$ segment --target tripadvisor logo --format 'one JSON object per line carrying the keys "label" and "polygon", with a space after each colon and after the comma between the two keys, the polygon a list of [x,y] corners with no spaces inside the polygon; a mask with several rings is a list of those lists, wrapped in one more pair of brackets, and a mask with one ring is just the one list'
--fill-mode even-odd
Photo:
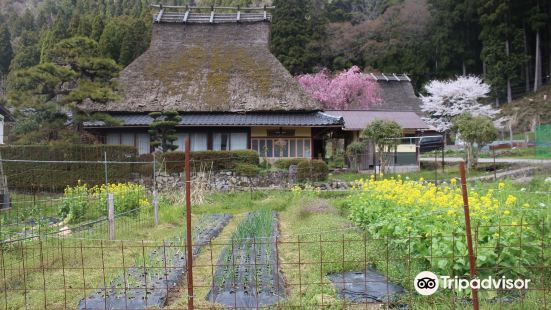
{"label": "tripadvisor logo", "polygon": [[528,289],[528,285],[531,280],[529,279],[509,279],[504,276],[500,278],[489,277],[484,279],[479,279],[477,278],[470,280],[457,277],[444,276],[440,276],[428,271],[423,271],[416,276],[414,280],[414,287],[417,292],[422,295],[427,296],[434,294],[440,287],[443,289],[457,290],[461,291],[467,289],[508,289],[506,290],[515,289]]}

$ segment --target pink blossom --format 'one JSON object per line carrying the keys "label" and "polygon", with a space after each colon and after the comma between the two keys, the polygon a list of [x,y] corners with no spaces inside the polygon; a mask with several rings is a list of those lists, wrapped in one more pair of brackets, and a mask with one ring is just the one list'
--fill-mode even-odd
{"label": "pink blossom", "polygon": [[326,109],[330,109],[341,110],[353,108],[367,108],[380,102],[379,91],[378,85],[370,78],[366,75],[362,74],[359,67],[354,66],[347,70],[342,72],[333,77],[325,69],[315,74],[306,74],[297,76],[298,83],[315,99],[323,103]]}

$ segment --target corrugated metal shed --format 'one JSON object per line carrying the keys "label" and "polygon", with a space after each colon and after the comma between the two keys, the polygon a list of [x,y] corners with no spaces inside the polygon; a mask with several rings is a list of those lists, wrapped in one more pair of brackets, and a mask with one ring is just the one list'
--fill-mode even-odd
{"label": "corrugated metal shed", "polygon": [[[179,126],[310,126],[314,127],[329,126],[342,126],[343,122],[342,118],[338,116],[334,116],[320,112],[286,113],[259,113],[248,113],[244,114],[236,113],[187,113],[181,114],[182,120]],[[149,126],[154,121],[148,114],[114,114],[112,116],[120,120],[123,126]],[[86,128],[109,127],[102,121],[91,121],[83,123]]]}
{"label": "corrugated metal shed", "polygon": [[350,131],[362,130],[373,121],[378,119],[383,120],[389,120],[397,122],[403,129],[427,129],[430,127],[414,112],[401,112],[379,111],[369,111],[348,110],[344,111],[326,111],[327,114],[337,117],[342,117],[344,120],[344,125],[343,130]]}

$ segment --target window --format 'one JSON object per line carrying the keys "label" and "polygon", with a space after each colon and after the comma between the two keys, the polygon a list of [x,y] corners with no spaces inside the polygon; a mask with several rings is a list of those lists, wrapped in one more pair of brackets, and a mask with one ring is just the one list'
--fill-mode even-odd
{"label": "window", "polygon": [[133,133],[122,133],[121,136],[121,144],[124,145],[128,145],[135,146],[135,134]]}
{"label": "window", "polygon": [[213,150],[218,151],[224,151],[229,150],[230,144],[230,135],[226,133],[215,133],[213,136]]}
{"label": "window", "polygon": [[138,153],[139,155],[148,154],[150,153],[150,136],[147,134],[138,134],[137,137],[137,145]]}
{"label": "window", "polygon": [[208,150],[208,148],[207,133],[193,133],[191,134],[190,135],[191,151],[204,151]]}
{"label": "window", "polygon": [[105,143],[109,145],[127,145],[136,147],[139,155],[148,154],[150,153],[150,138],[149,134],[143,133],[129,133],[109,133],[106,135],[106,139]]}
{"label": "window", "polygon": [[247,133],[232,133],[213,133],[213,150],[218,151],[223,150],[221,151],[232,150],[243,150],[247,149],[247,140],[248,136]]}
{"label": "window", "polygon": [[231,150],[246,150],[247,148],[248,134],[246,133],[231,133]]}
{"label": "window", "polygon": [[120,134],[118,133],[108,133],[106,137],[106,144],[111,145],[119,145],[120,143]]}
{"label": "window", "polygon": [[251,141],[251,149],[257,151],[261,157],[286,158],[311,158],[311,140],[308,138],[253,138]]}

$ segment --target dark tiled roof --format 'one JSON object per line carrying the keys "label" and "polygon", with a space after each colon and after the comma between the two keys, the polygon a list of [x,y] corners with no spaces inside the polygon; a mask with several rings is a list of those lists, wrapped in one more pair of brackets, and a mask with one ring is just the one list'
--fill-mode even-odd
{"label": "dark tiled roof", "polygon": [[343,128],[350,131],[361,130],[363,129],[372,122],[377,119],[384,120],[389,120],[397,122],[403,129],[425,129],[429,128],[415,112],[401,112],[379,111],[363,111],[349,110],[347,111],[326,111],[327,114],[343,118],[345,123]]}
{"label": "dark tiled roof", "polygon": [[[343,122],[342,118],[337,116],[332,116],[322,112],[307,112],[285,113],[248,113],[244,114],[236,113],[185,113],[181,115],[182,119],[180,126],[341,126]],[[121,121],[122,126],[149,126],[154,120],[146,114],[114,114],[113,116]],[[103,121],[91,121],[83,123],[86,128],[98,127],[107,127]]]}

